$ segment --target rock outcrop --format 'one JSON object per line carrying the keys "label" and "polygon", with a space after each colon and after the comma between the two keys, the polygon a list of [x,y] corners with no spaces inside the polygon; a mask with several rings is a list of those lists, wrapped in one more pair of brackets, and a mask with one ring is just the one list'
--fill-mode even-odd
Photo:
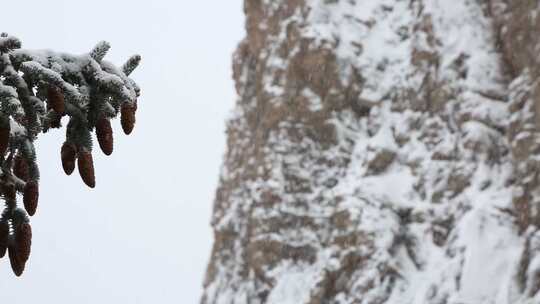
{"label": "rock outcrop", "polygon": [[245,0],[247,38],[241,42],[234,57],[234,77],[239,98],[227,127],[228,142],[212,219],[216,239],[204,284],[203,304],[296,304],[343,303],[367,304],[540,303],[540,89],[540,15],[537,1],[483,0]]}

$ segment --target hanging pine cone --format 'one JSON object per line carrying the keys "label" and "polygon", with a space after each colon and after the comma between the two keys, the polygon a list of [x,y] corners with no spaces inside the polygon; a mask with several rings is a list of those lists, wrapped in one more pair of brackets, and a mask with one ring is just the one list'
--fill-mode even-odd
{"label": "hanging pine cone", "polygon": [[8,248],[10,263],[13,271],[16,276],[21,276],[25,268],[26,263],[29,258],[31,250],[31,246],[32,232],[30,224],[27,222],[22,222],[19,226],[15,228],[13,241],[10,243]]}
{"label": "hanging pine cone", "polygon": [[71,143],[65,142],[63,143],[61,150],[61,155],[62,165],[64,170],[67,175],[69,175],[74,171],[75,165],[75,160],[77,156],[77,150],[75,145]]}
{"label": "hanging pine cone", "polygon": [[64,114],[65,108],[64,100],[64,96],[61,91],[61,90],[56,87],[49,87],[47,93],[47,101],[49,106],[56,112],[60,114]]}
{"label": "hanging pine cone", "polygon": [[21,276],[23,272],[25,267],[25,263],[19,256],[16,250],[16,248],[14,244],[10,244],[9,248],[8,249],[9,256],[11,267],[13,271],[16,276]]}
{"label": "hanging pine cone", "polygon": [[8,246],[9,236],[9,225],[7,221],[0,221],[0,258],[4,257],[5,254]]}
{"label": "hanging pine cone", "polygon": [[30,224],[27,222],[23,222],[15,229],[14,234],[14,245],[18,258],[25,262],[29,259],[31,249],[32,235],[32,230]]}
{"label": "hanging pine cone", "polygon": [[134,127],[134,125],[136,121],[135,114],[136,109],[136,105],[137,104],[133,105],[128,102],[124,102],[122,105],[121,110],[121,125],[123,130],[125,134],[129,135],[132,131]]}
{"label": "hanging pine cone", "polygon": [[37,182],[35,181],[28,181],[25,186],[24,188],[23,197],[23,201],[25,209],[30,216],[33,216],[35,213],[38,205],[39,195],[39,186]]}
{"label": "hanging pine cone", "polygon": [[106,117],[101,117],[96,124],[96,134],[98,141],[99,145],[101,149],[105,155],[111,155],[113,151],[113,133],[110,121]]}
{"label": "hanging pine cone", "polygon": [[95,188],[95,179],[93,162],[92,155],[89,151],[83,151],[79,152],[78,159],[78,167],[79,173],[84,183],[91,188]]}
{"label": "hanging pine cone", "polygon": [[9,144],[10,133],[10,129],[9,122],[4,125],[5,126],[0,127],[0,156],[2,156],[5,154]]}
{"label": "hanging pine cone", "polygon": [[14,163],[13,172],[15,176],[26,182],[29,178],[29,174],[28,165],[26,161],[22,155],[18,154],[17,154],[14,159]]}

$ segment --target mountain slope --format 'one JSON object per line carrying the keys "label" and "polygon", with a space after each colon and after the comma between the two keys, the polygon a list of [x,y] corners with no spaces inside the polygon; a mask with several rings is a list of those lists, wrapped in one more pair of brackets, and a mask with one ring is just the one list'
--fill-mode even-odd
{"label": "mountain slope", "polygon": [[539,148],[537,111],[539,63],[536,34],[540,29],[537,5],[531,1],[473,0],[446,1],[354,0],[251,0],[245,2],[247,36],[234,56],[234,73],[239,99],[227,126],[228,145],[215,202],[212,224],[215,231],[215,243],[208,269],[202,304],[261,303],[288,304],[342,303],[382,304],[423,303],[527,303],[534,298],[540,302],[540,260],[536,251],[540,248],[538,174]]}

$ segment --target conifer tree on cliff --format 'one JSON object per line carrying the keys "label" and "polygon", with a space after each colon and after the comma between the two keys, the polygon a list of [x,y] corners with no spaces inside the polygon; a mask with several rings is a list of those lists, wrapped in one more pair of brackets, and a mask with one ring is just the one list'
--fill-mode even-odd
{"label": "conifer tree on cliff", "polygon": [[[121,127],[126,134],[130,134],[134,127],[137,102],[140,90],[136,83],[128,77],[139,64],[140,56],[132,56],[121,68],[103,60],[111,46],[106,42],[99,42],[88,54],[74,55],[46,50],[40,51],[33,51],[22,49],[20,40],[3,32],[0,36],[0,192],[5,203],[5,207],[0,217],[0,259],[8,253],[13,272],[18,276],[22,274],[30,254],[32,232],[28,217],[35,214],[38,206],[39,188],[39,171],[34,142],[41,133],[46,133],[50,128],[62,128],[61,120],[65,116],[67,121],[65,142],[59,150],[63,169],[69,176],[77,166],[82,181],[90,188],[94,188],[96,184],[92,155],[93,146],[91,132],[96,132],[99,146],[104,154],[109,155],[113,152],[113,135],[110,120],[121,114]],[[22,194],[22,202],[17,202],[17,193]]]}

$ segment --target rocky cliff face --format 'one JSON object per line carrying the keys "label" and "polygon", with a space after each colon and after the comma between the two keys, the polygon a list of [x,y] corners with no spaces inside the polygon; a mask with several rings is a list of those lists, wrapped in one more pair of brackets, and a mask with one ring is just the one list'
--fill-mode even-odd
{"label": "rocky cliff face", "polygon": [[360,303],[365,304],[540,303],[540,176],[540,82],[540,10],[535,0],[245,0],[247,36],[234,55],[234,73],[239,99],[227,126],[228,145],[215,202],[212,224],[215,231],[215,242],[204,285],[203,304],[275,304]]}

